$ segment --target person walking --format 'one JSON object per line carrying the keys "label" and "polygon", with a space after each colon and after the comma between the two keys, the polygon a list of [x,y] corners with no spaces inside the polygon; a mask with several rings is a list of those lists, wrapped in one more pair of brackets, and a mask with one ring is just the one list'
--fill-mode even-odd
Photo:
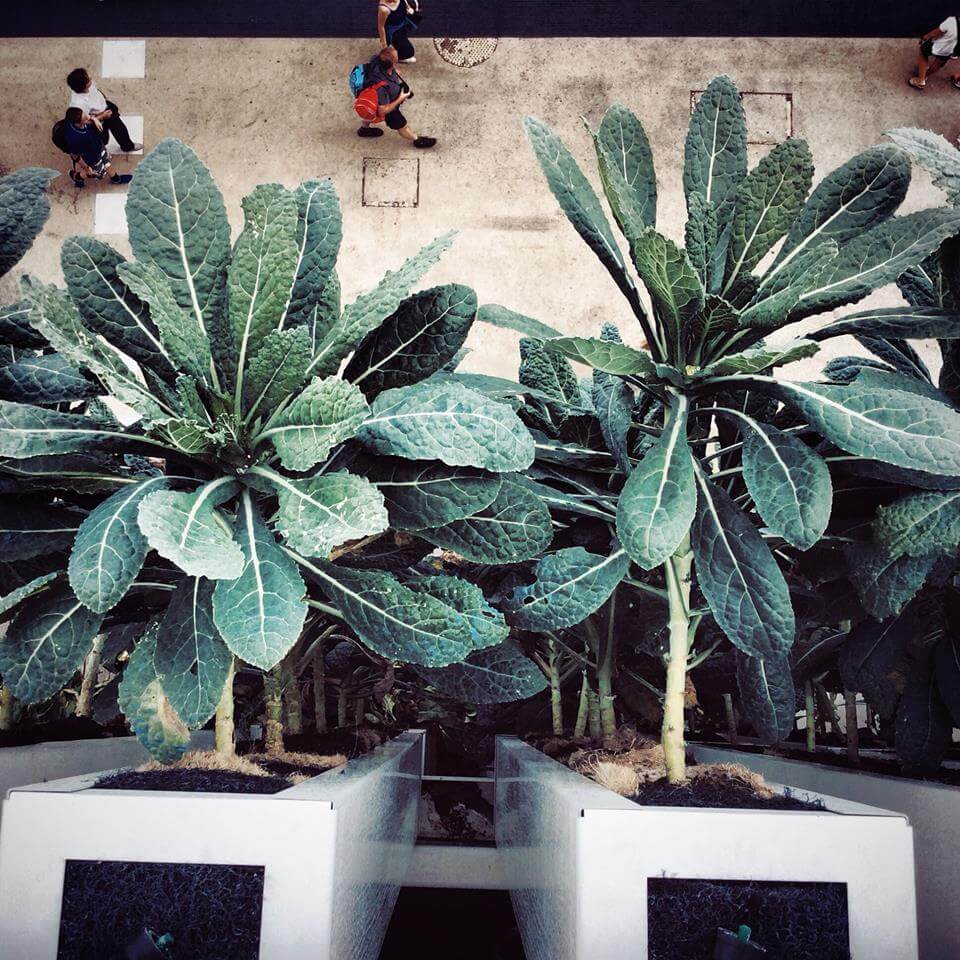
{"label": "person walking", "polygon": [[[960,55],[958,47],[958,36],[960,36],[960,24],[955,14],[946,18],[938,27],[931,30],[921,38],[916,73],[908,79],[908,83],[917,90],[924,91],[928,77],[940,70],[949,59],[957,59]],[[960,89],[960,77],[954,75],[949,78],[954,87]]]}
{"label": "person walking", "polygon": [[[111,167],[111,161],[102,138],[102,126],[99,120],[91,116],[78,107],[71,107],[66,110],[63,132],[65,144],[69,153],[80,158],[81,169],[88,171],[87,176],[103,179]],[[113,173],[109,182],[117,186],[132,181],[132,175]],[[80,173],[71,171],[71,177],[77,187],[84,187],[84,180]]]}
{"label": "person walking", "polygon": [[[410,126],[406,118],[399,109],[400,105],[414,96],[409,87],[397,71],[398,51],[392,46],[387,45],[367,63],[364,73],[365,89],[376,86],[378,123],[382,119],[390,129],[394,130],[403,138],[419,149],[432,148],[437,142],[435,138],[426,136],[419,136]],[[376,137],[382,135],[382,130],[365,121],[357,132],[360,137]]]}
{"label": "person walking", "polygon": [[415,49],[409,39],[409,33],[417,28],[420,16],[418,0],[378,0],[378,19],[377,26],[381,49],[391,44],[397,51],[399,63],[416,63]]}
{"label": "person walking", "polygon": [[69,73],[66,81],[72,92],[69,107],[78,108],[91,118],[95,118],[99,123],[99,131],[105,146],[112,132],[122,152],[131,153],[141,149],[143,145],[133,141],[115,103],[106,99],[96,85],[86,69],[78,67]]}

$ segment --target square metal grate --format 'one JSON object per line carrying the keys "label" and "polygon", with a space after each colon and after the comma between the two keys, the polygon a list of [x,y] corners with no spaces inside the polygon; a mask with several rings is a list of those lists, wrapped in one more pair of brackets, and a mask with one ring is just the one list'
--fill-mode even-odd
{"label": "square metal grate", "polygon": [[374,158],[364,158],[362,174],[362,205],[366,207],[416,208],[419,204],[420,162],[418,158],[400,159]]}

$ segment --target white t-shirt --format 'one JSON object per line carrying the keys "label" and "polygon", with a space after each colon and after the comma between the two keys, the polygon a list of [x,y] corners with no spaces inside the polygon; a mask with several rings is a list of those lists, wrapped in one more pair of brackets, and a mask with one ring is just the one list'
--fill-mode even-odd
{"label": "white t-shirt", "polygon": [[82,93],[73,92],[69,104],[70,107],[78,107],[88,114],[92,111],[98,112],[107,109],[106,99],[91,79],[90,87],[86,92]]}
{"label": "white t-shirt", "polygon": [[956,15],[949,17],[939,25],[939,29],[943,31],[943,35],[932,42],[932,53],[937,56],[944,57],[951,57],[956,46],[958,35],[958,23]]}

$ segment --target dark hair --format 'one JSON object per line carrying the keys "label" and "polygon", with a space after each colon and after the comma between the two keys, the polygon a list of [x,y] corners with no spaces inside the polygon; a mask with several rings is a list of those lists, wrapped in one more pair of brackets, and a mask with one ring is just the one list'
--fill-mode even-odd
{"label": "dark hair", "polygon": [[76,93],[83,93],[90,80],[90,76],[85,68],[76,68],[67,75],[66,81],[69,87]]}
{"label": "dark hair", "polygon": [[391,48],[391,45],[387,45],[380,50],[378,54],[378,58],[381,63],[385,65],[392,65],[392,59],[388,52]]}
{"label": "dark hair", "polygon": [[65,120],[70,123],[76,125],[80,122],[83,116],[83,112],[81,108],[77,107],[69,107],[65,114]]}

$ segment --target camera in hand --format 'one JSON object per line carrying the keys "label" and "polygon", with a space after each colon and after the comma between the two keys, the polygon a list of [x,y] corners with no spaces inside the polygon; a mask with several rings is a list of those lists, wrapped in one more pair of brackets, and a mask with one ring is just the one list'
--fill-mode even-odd
{"label": "camera in hand", "polygon": [[408,94],[408,99],[412,99],[414,95],[406,81],[402,80],[401,79],[400,84],[401,92]]}

